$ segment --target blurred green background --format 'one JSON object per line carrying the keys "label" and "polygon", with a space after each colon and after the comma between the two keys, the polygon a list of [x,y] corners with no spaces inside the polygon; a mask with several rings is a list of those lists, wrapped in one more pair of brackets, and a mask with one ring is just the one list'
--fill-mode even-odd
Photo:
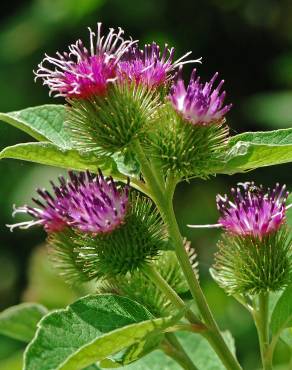
{"label": "blurred green background", "polygon": [[[195,58],[203,56],[203,64],[197,68],[203,79],[209,79],[216,70],[225,81],[228,103],[233,102],[234,106],[227,119],[233,134],[249,130],[253,131],[292,127],[292,0],[182,0],[178,1],[154,0],[11,0],[1,4],[0,46],[0,76],[1,86],[0,111],[6,112],[46,103],[57,103],[63,100],[48,98],[48,90],[39,83],[34,83],[32,70],[36,68],[45,53],[52,54],[57,50],[61,51],[78,38],[88,39],[87,26],[94,27],[97,21],[102,21],[106,28],[120,26],[125,29],[127,34],[139,39],[143,43],[155,40],[162,44],[167,43],[176,47],[177,57],[191,49]],[[62,170],[11,160],[2,160],[0,164],[0,310],[24,300],[38,301],[51,308],[60,307],[72,301],[79,293],[64,285],[60,279],[56,278],[47,260],[46,251],[40,247],[46,235],[38,229],[10,233],[5,224],[14,222],[11,216],[12,204],[20,205],[29,201],[37,186],[47,186],[49,178],[55,178]],[[231,298],[226,296],[211,279],[208,273],[219,234],[217,230],[191,230],[184,226],[188,223],[212,223],[217,221],[215,195],[219,192],[226,192],[235,182],[254,180],[271,186],[278,181],[292,187],[291,165],[281,165],[234,176],[219,176],[208,181],[194,181],[180,185],[176,194],[175,203],[180,224],[184,234],[191,240],[199,255],[202,282],[211,306],[222,328],[231,330],[236,340],[239,359],[247,370],[259,369],[258,347],[255,329],[249,315]],[[1,122],[0,127],[0,148],[17,143],[31,140],[28,136]],[[276,349],[275,362],[281,370],[288,369],[289,353],[288,347],[283,344]],[[16,356],[0,363],[0,370],[14,370],[19,360]],[[0,336],[0,362],[4,352]],[[192,67],[186,66],[185,77],[189,75]],[[17,345],[11,347],[11,352],[16,354]]]}

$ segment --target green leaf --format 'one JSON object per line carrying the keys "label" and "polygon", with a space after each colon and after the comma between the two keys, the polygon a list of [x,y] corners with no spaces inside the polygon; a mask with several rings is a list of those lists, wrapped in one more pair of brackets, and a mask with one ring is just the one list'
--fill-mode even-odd
{"label": "green leaf", "polygon": [[41,319],[47,312],[46,308],[38,304],[30,303],[24,303],[9,308],[0,313],[0,334],[5,335],[11,338],[19,340],[24,342],[28,342],[34,337],[36,329],[37,324]]}
{"label": "green leaf", "polygon": [[102,360],[138,342],[150,333],[155,332],[159,333],[176,322],[179,318],[164,318],[154,319],[149,311],[138,303],[124,297],[110,294],[104,295],[90,295],[81,299],[70,305],[64,310],[59,310],[49,314],[38,324],[39,328],[35,337],[28,347],[25,356],[25,370],[62,370],[80,369]]}
{"label": "green leaf", "polygon": [[141,171],[140,165],[136,158],[135,158],[134,154],[128,151],[124,151],[124,153],[119,152],[114,154],[112,157],[116,163],[118,170],[126,176],[133,176],[139,178]]}
{"label": "green leaf", "polygon": [[263,132],[249,132],[234,136],[230,140],[229,147],[229,151],[227,155],[226,163],[224,168],[217,171],[219,173],[224,173],[231,174],[251,170],[257,168],[291,162],[292,160],[292,128],[286,129]]}
{"label": "green leaf", "polygon": [[289,285],[284,291],[278,301],[276,305],[272,314],[271,321],[271,325],[270,323],[272,334],[276,335],[286,328],[292,327],[292,299],[291,301],[292,293],[292,285]]}
{"label": "green leaf", "polygon": [[[0,334],[0,365],[1,365],[1,360],[11,357],[13,354],[19,351],[24,349],[25,345],[26,344],[21,341],[19,341],[14,339]],[[2,370],[2,367],[0,366],[0,369]]]}
{"label": "green leaf", "polygon": [[99,168],[104,171],[106,175],[111,174],[117,177],[123,176],[117,171],[114,160],[110,157],[102,157],[98,158],[93,154],[84,154],[72,149],[62,149],[54,144],[46,142],[36,142],[34,143],[25,143],[7,147],[0,152],[0,159],[8,158],[17,159],[64,168],[78,170],[85,170],[87,169],[94,172]]}
{"label": "green leaf", "polygon": [[159,344],[163,338],[163,334],[158,334],[155,332],[146,337],[142,340],[136,343],[124,350],[100,362],[100,366],[103,368],[116,368],[124,366],[136,361],[143,357],[149,353],[159,348]]}
{"label": "green leaf", "polygon": [[16,127],[25,132],[39,141],[49,141],[63,148],[72,148],[68,135],[64,129],[64,123],[66,111],[64,105],[43,105],[41,106],[27,108],[23,110],[6,113],[0,113],[0,120],[1,120],[11,125]]}
{"label": "green leaf", "polygon": [[[199,370],[225,370],[225,368],[216,354],[205,339],[201,335],[182,332],[177,335],[183,347]],[[133,364],[123,367],[123,369],[132,370],[159,370],[163,369],[172,370],[181,370],[181,367],[173,360],[168,357],[161,351],[154,351]],[[223,335],[229,347],[234,354],[235,352],[234,341],[230,333],[227,330]]]}

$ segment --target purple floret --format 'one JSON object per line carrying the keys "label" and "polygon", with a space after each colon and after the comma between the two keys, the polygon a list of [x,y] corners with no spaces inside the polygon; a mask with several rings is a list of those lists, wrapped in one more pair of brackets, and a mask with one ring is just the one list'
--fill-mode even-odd
{"label": "purple floret", "polygon": [[189,84],[186,89],[181,76],[181,72],[179,72],[177,80],[172,87],[169,98],[175,109],[187,120],[194,124],[207,125],[211,123],[221,121],[225,115],[231,108],[233,104],[223,106],[224,100],[226,95],[225,91],[219,92],[225,80],[221,81],[217,87],[213,90],[213,85],[219,74],[215,73],[211,80],[205,83],[200,83],[200,76],[196,77],[196,69],[194,69],[191,76]]}
{"label": "purple floret", "polygon": [[90,46],[89,50],[84,46],[82,41],[78,40],[76,43],[69,46],[69,52],[62,53],[57,52],[55,57],[46,56],[40,64],[38,69],[35,73],[37,78],[43,79],[43,84],[48,86],[50,90],[50,94],[54,93],[57,96],[62,96],[68,98],[87,98],[93,95],[105,95],[108,84],[117,79],[117,64],[124,52],[137,41],[128,40],[124,40],[122,36],[124,32],[120,27],[117,32],[111,27],[107,35],[102,35],[101,28],[101,23],[98,23],[96,35],[89,27],[90,37]]}
{"label": "purple floret", "polygon": [[226,196],[217,195],[217,207],[221,215],[218,222],[222,226],[229,232],[236,235],[249,235],[261,238],[265,235],[277,231],[285,221],[286,202],[288,194],[285,190],[286,186],[281,186],[277,183],[274,189],[269,189],[265,190],[262,186],[257,186],[252,182],[250,183],[239,184],[237,188],[231,190],[233,200],[231,200]]}
{"label": "purple floret", "polygon": [[60,183],[57,187],[52,181],[53,196],[48,191],[39,189],[38,193],[43,200],[33,199],[39,208],[25,206],[16,209],[14,213],[25,213],[31,215],[35,220],[24,222],[10,226],[11,230],[16,227],[25,228],[38,224],[42,225],[47,232],[56,232],[61,231],[67,227],[71,227],[83,232],[95,234],[109,232],[120,226],[124,221],[127,212],[128,198],[128,185],[123,189],[118,189],[112,178],[106,181],[101,172],[97,175],[81,172],[77,174],[69,171],[70,180],[66,180],[62,177],[58,178]]}
{"label": "purple floret", "polygon": [[174,55],[175,51],[173,47],[169,49],[166,44],[162,52],[161,52],[160,48],[154,41],[153,43],[145,45],[144,49],[140,50],[137,45],[131,46],[122,57],[118,65],[120,77],[122,79],[127,79],[136,83],[140,83],[150,88],[154,88],[163,85],[173,77],[173,72],[180,66],[187,63],[200,62],[200,59],[196,60],[184,60],[191,53],[190,51],[174,62]]}

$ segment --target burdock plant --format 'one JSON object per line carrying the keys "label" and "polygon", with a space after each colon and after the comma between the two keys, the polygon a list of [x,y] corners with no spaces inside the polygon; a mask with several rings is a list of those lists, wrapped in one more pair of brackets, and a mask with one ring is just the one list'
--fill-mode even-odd
{"label": "burdock plant", "polygon": [[[81,298],[64,309],[46,313],[38,307],[38,319],[33,319],[26,339],[29,343],[24,355],[24,370],[91,369],[125,367],[144,369],[145,355],[149,355],[159,368],[209,369],[206,359],[212,357],[213,369],[241,370],[235,353],[218,327],[200,285],[198,260],[194,248],[180,233],[173,207],[173,197],[177,184],[194,178],[207,179],[216,174],[231,174],[264,166],[292,161],[291,129],[270,132],[248,133],[231,137],[226,118],[232,104],[225,104],[226,93],[222,89],[224,80],[217,82],[218,72],[207,82],[202,81],[194,68],[189,83],[185,84],[182,77],[183,64],[201,62],[201,59],[188,60],[189,52],[175,60],[175,50],[165,45],[162,49],[155,42],[141,47],[137,41],[124,37],[124,31],[111,29],[104,35],[99,22],[96,33],[90,29],[89,48],[80,40],[70,46],[66,52],[46,57],[35,72],[36,79],[41,79],[53,95],[66,98],[65,105],[46,105],[4,115],[4,120],[21,128],[39,141],[6,148],[1,152],[1,158],[15,158],[67,168],[68,176],[51,183],[52,190],[38,189],[34,207],[26,205],[14,208],[14,215],[23,213],[31,218],[8,226],[12,229],[39,226],[45,230],[51,259],[61,277],[69,284],[78,286],[89,281],[95,286],[96,293]],[[216,224],[202,226],[223,228],[214,263],[210,271],[213,278],[228,294],[233,296],[251,312],[258,330],[262,362],[265,370],[272,369],[273,351],[284,329],[291,326],[291,307],[289,303],[292,279],[292,242],[286,218],[288,192],[278,184],[272,189],[250,183],[244,183],[232,190],[232,197],[217,195],[217,204],[221,216]],[[0,321],[5,320],[9,334],[9,317],[21,318],[24,310],[35,313],[36,307],[21,306],[1,314]],[[270,319],[268,308],[270,295],[274,292],[282,293]],[[193,355],[200,335],[207,341],[205,350]],[[166,357],[157,357],[157,348],[176,361],[167,366]],[[41,320],[35,329],[35,323],[44,315]]]}

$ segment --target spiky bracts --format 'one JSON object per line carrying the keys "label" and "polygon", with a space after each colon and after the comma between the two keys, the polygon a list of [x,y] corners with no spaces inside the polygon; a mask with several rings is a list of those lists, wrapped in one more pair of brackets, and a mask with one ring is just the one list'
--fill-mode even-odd
{"label": "spiky bracts", "polygon": [[75,230],[74,235],[66,233],[54,233],[50,235],[49,242],[53,254],[60,267],[60,269],[70,282],[78,279],[78,273],[75,274],[76,269],[81,267],[82,275],[82,280],[85,275],[87,280],[98,279],[106,277],[113,277],[136,271],[143,267],[144,264],[149,262],[157,257],[160,250],[164,250],[167,234],[161,218],[151,202],[145,198],[133,195],[130,200],[128,212],[123,224],[118,228],[107,234],[94,234],[84,233]]}
{"label": "spiky bracts", "polygon": [[222,123],[213,125],[193,125],[188,122],[167,103],[159,111],[156,117],[156,123],[154,131],[147,143],[150,156],[159,163],[165,172],[171,174],[179,179],[198,177],[204,179],[215,173],[217,168],[223,165],[227,148],[229,130],[227,126]]}
{"label": "spiky bracts", "polygon": [[71,106],[67,108],[67,118],[66,125],[75,147],[84,151],[102,151],[103,153],[110,154],[120,151],[130,146],[133,140],[141,138],[141,135],[145,134],[153,122],[153,117],[160,103],[157,96],[154,91],[147,90],[146,87],[139,85],[125,83],[114,85],[110,88],[106,97],[94,96],[88,99],[76,99],[70,100]]}
{"label": "spiky bracts", "polygon": [[229,234],[224,234],[218,244],[219,249],[215,256],[215,263],[213,267],[213,276],[220,286],[225,289],[228,294],[247,294],[254,295],[263,292],[279,290],[292,283],[292,238],[285,226],[280,231],[266,235],[260,239],[254,236],[247,236],[243,237]]}
{"label": "spiky bracts", "polygon": [[232,104],[225,106],[223,106],[226,93],[220,91],[224,81],[222,80],[217,87],[213,89],[214,82],[218,76],[217,72],[209,82],[203,83],[200,82],[200,76],[196,77],[196,69],[194,69],[190,79],[189,85],[186,88],[181,76],[181,70],[178,74],[177,82],[173,84],[169,98],[173,106],[179,114],[181,114],[184,119],[195,125],[207,125],[221,121],[225,115],[231,108]]}
{"label": "spiky bracts", "polygon": [[126,50],[134,43],[132,39],[124,40],[122,36],[124,32],[120,27],[117,32],[111,27],[107,35],[102,35],[101,28],[101,23],[98,23],[96,35],[89,27],[90,35],[90,46],[88,50],[80,39],[69,47],[69,51],[62,53],[57,52],[55,57],[46,56],[43,61],[39,64],[38,69],[35,73],[37,78],[43,79],[43,84],[48,86],[51,94],[68,98],[87,98],[94,95],[100,96],[105,94],[109,83],[113,82],[118,78],[117,71],[117,64]]}
{"label": "spiky bracts", "polygon": [[37,199],[33,199],[39,208],[27,206],[20,207],[13,212],[16,213],[25,213],[35,218],[35,220],[12,225],[11,229],[16,227],[25,228],[35,225],[42,225],[48,233],[55,232],[59,232],[67,228],[72,228],[83,232],[95,234],[100,233],[108,233],[121,225],[124,221],[127,212],[128,198],[128,187],[119,190],[112,178],[105,179],[100,171],[98,175],[94,175],[88,172],[81,172],[77,174],[70,171],[68,181],[64,177],[60,177],[58,186],[51,182],[53,190],[53,195],[46,190],[37,189],[42,200]]}
{"label": "spiky bracts", "polygon": [[119,73],[121,79],[127,79],[138,84],[142,84],[150,88],[155,88],[161,86],[171,80],[174,72],[178,67],[188,63],[200,62],[201,59],[193,60],[185,60],[191,53],[190,51],[177,60],[174,60],[175,49],[173,47],[169,49],[166,44],[162,52],[157,44],[154,41],[153,43],[145,45],[142,50],[136,45],[131,46],[123,55],[119,63]]}

